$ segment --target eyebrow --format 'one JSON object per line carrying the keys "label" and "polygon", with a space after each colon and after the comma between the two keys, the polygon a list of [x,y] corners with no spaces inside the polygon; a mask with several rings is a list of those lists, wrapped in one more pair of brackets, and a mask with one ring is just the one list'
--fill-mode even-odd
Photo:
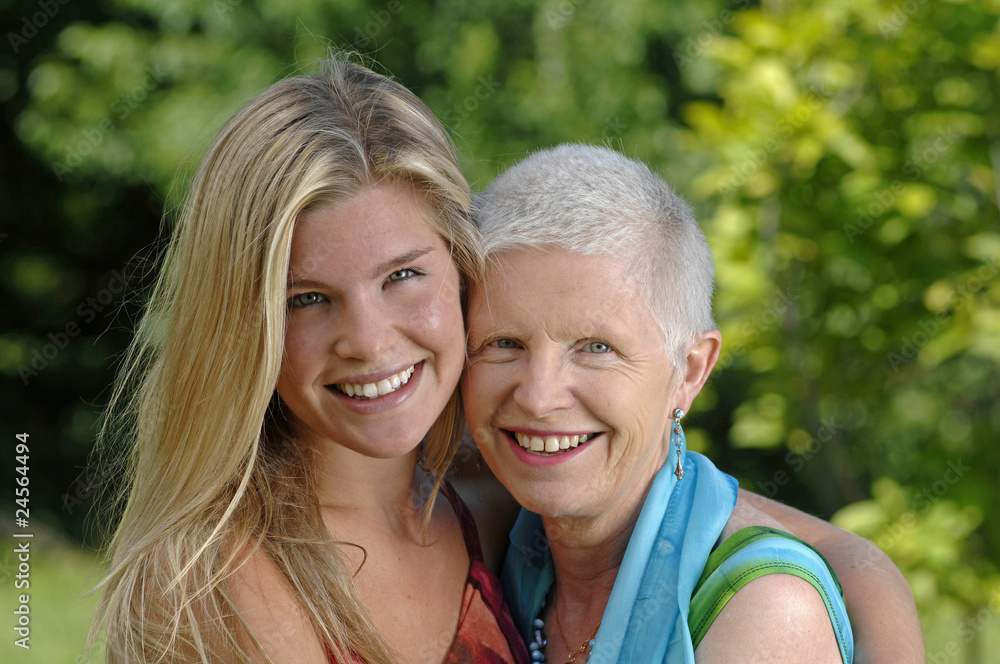
{"label": "eyebrow", "polygon": [[327,286],[325,283],[310,279],[298,279],[286,282],[286,290],[311,289],[322,289]]}
{"label": "eyebrow", "polygon": [[[371,278],[376,278],[401,266],[434,251],[435,247],[429,246],[424,248],[416,249],[396,257],[384,261],[376,266],[372,271]],[[327,283],[313,279],[294,279],[286,282],[286,289],[293,290],[304,288],[309,289],[309,288],[322,289],[328,287]]]}

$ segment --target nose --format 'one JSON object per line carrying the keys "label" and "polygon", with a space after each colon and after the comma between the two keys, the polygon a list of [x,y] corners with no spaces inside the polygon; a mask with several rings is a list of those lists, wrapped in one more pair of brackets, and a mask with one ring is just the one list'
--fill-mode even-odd
{"label": "nose", "polygon": [[568,381],[567,370],[557,354],[537,353],[528,352],[516,377],[516,383],[513,393],[513,399],[526,414],[535,419],[543,419],[549,415],[572,407],[574,400]]}
{"label": "nose", "polygon": [[398,339],[398,333],[391,315],[382,304],[369,297],[359,296],[346,302],[336,323],[333,347],[333,353],[344,359],[353,359],[371,362],[379,359],[383,353],[392,347]]}

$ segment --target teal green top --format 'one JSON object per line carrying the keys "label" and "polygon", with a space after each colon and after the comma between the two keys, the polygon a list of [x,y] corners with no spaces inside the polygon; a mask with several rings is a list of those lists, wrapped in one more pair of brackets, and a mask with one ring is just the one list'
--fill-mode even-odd
{"label": "teal green top", "polygon": [[708,629],[729,600],[744,586],[751,581],[769,574],[789,574],[809,582],[821,596],[827,608],[844,663],[851,664],[853,657],[853,637],[842,596],[842,590],[832,568],[822,555],[806,543],[787,533],[762,526],[754,526],[739,530],[726,540],[711,554],[691,600],[688,621],[693,647],[697,648]]}

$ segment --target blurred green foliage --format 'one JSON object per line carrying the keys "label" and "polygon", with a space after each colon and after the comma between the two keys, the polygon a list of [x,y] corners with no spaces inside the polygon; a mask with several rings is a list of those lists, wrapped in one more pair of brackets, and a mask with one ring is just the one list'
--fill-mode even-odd
{"label": "blurred green foliage", "polygon": [[695,204],[718,259],[717,318],[725,340],[719,368],[695,405],[690,441],[756,491],[827,516],[871,538],[892,556],[912,581],[932,653],[975,663],[997,650],[1000,598],[1000,456],[995,452],[1000,423],[1000,99],[1000,1],[854,0],[783,1],[540,0],[294,0],[110,0],[93,7],[69,1],[39,27],[38,6],[2,7],[7,51],[0,55],[0,97],[4,102],[0,276],[11,316],[0,335],[0,370],[11,387],[0,433],[31,430],[40,495],[32,506],[79,538],[93,489],[117,479],[85,466],[99,411],[155,258],[161,214],[170,215],[199,156],[222,121],[258,90],[281,77],[310,70],[330,50],[358,50],[420,95],[452,128],[475,189],[532,149],[565,141],[606,143],[648,161]]}

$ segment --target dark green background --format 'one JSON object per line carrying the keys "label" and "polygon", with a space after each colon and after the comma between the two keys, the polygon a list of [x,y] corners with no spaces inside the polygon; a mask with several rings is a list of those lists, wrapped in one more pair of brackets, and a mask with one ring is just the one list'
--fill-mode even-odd
{"label": "dark green background", "polygon": [[[387,2],[130,0],[0,3],[0,170],[2,441],[30,433],[32,527],[44,532],[43,560],[96,546],[109,520],[93,514],[95,489],[113,489],[118,478],[88,458],[119,355],[127,342],[187,177],[222,121],[257,91],[284,75],[311,71],[329,49],[357,50],[419,94],[451,127],[475,190],[529,150],[565,141],[604,142],[649,162],[695,204],[718,259],[717,316],[725,341],[723,359],[689,419],[690,442],[754,490],[835,520],[879,543],[905,571],[916,595],[933,661],[986,662],[997,648],[1000,602],[1000,454],[1000,227],[998,209],[1000,154],[1000,2],[838,0],[805,2],[397,0]],[[4,456],[2,487],[13,487],[13,452]],[[13,489],[5,489],[4,526],[13,529]]]}

